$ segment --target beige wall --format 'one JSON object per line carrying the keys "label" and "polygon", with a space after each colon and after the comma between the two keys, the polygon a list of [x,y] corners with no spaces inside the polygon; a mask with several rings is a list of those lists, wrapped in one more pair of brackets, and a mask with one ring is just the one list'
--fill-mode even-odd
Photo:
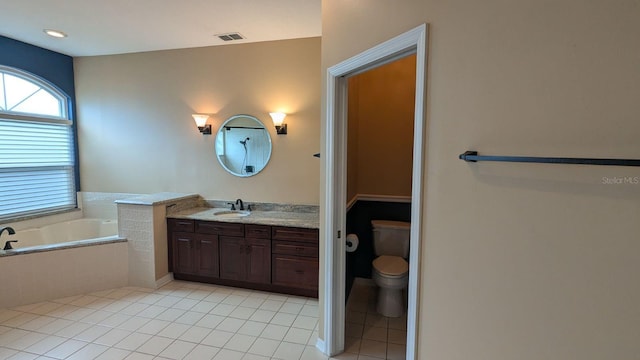
{"label": "beige wall", "polygon": [[[83,191],[150,193],[163,191],[197,193],[208,199],[233,199],[240,197],[248,201],[282,202],[304,204],[318,204],[320,162],[311,155],[319,152],[320,80],[320,38],[305,39],[107,56],[75,58],[75,67],[79,138],[81,182]],[[250,178],[238,178],[226,173],[216,159],[214,152],[215,133],[226,118],[238,113],[254,115],[265,124],[272,138],[273,150],[270,162],[262,172]],[[204,136],[199,133],[192,118],[191,113],[207,113],[212,115],[209,121],[213,126],[214,135]],[[287,113],[288,135],[276,135],[268,112],[283,111]]]}
{"label": "beige wall", "polygon": [[487,163],[467,164],[456,157],[469,148],[485,154],[638,158],[640,151],[640,79],[639,62],[640,4],[636,1],[536,1],[408,0],[401,3],[379,0],[323,1],[322,68],[326,68],[422,23],[429,23],[427,194],[422,245],[418,332],[419,359],[633,359],[640,353],[638,317],[640,313],[640,244],[637,227],[640,216],[640,184],[603,184],[603,178],[640,177],[638,168],[531,164]]}
{"label": "beige wall", "polygon": [[413,138],[416,56],[409,56],[385,65],[351,77],[348,81],[348,97],[349,125],[347,201],[351,199],[357,194],[396,196],[411,196],[411,185]]}

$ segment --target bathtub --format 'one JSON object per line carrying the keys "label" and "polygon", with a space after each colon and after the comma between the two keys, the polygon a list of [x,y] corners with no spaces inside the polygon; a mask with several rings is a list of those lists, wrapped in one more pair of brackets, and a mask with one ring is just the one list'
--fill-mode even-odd
{"label": "bathtub", "polygon": [[2,248],[7,240],[17,240],[18,242],[10,244],[15,250],[10,253],[19,253],[27,251],[31,252],[40,250],[45,251],[76,246],[86,246],[92,244],[107,242],[111,240],[118,241],[118,226],[116,220],[84,218],[80,219],[67,221],[44,226],[39,228],[35,228],[16,231],[16,235],[4,236],[0,239]]}
{"label": "bathtub", "polygon": [[128,249],[127,240],[118,236],[117,221],[111,220],[85,218],[62,222],[31,229],[16,230],[16,234],[8,236],[5,231],[0,239],[1,249],[7,240],[19,240],[12,244],[14,250],[0,250],[0,273],[4,275],[0,292],[0,308],[9,307],[93,292],[128,285]]}

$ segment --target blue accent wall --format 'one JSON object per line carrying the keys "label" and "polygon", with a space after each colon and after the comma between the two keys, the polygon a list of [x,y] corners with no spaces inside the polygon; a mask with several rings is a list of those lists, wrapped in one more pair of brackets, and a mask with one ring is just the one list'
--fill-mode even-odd
{"label": "blue accent wall", "polygon": [[73,58],[67,55],[58,53],[2,36],[0,36],[0,64],[17,68],[29,72],[46,80],[56,86],[70,97],[72,103],[75,104],[75,94],[74,79]]}
{"label": "blue accent wall", "polygon": [[[75,95],[75,86],[73,62],[73,58],[69,56],[12,39],[6,37],[0,36],[0,64],[6,66],[13,67],[28,72],[41,78],[53,85],[57,87],[69,97],[70,103],[69,115],[71,119],[76,120]],[[80,190],[77,130],[76,121],[73,121],[73,128],[74,134],[76,164],[75,168],[76,174],[76,191]]]}

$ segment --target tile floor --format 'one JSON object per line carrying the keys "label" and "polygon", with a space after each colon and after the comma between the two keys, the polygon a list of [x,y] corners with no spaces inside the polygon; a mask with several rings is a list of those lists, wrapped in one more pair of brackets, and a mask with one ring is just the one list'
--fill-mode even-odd
{"label": "tile floor", "polygon": [[400,318],[389,318],[378,314],[375,309],[376,305],[376,288],[372,280],[356,279],[346,305],[345,344],[345,353],[340,355],[339,359],[360,360],[376,360],[381,359],[402,360],[406,359],[406,325],[407,321],[406,315]]}
{"label": "tile floor", "polygon": [[[317,351],[318,303],[315,299],[188,282],[174,281],[157,290],[129,287],[115,289],[7,309],[0,309],[0,359],[64,359],[77,360],[98,359],[103,360],[136,359],[255,360],[261,359],[324,360],[330,359]],[[348,312],[346,352],[332,359],[348,360],[397,359],[400,353],[401,321],[386,319],[369,312],[371,305],[364,297],[369,291],[365,289],[349,297],[353,311]],[[382,341],[384,332],[389,344]]]}

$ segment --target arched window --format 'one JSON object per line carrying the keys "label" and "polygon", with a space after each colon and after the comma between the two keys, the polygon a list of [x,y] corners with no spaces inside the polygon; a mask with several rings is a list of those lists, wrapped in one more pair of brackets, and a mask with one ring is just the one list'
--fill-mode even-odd
{"label": "arched window", "polygon": [[51,85],[37,77],[17,69],[0,65],[0,223],[21,218],[52,213],[76,207],[75,165],[73,124],[69,115],[69,101],[67,96]]}

